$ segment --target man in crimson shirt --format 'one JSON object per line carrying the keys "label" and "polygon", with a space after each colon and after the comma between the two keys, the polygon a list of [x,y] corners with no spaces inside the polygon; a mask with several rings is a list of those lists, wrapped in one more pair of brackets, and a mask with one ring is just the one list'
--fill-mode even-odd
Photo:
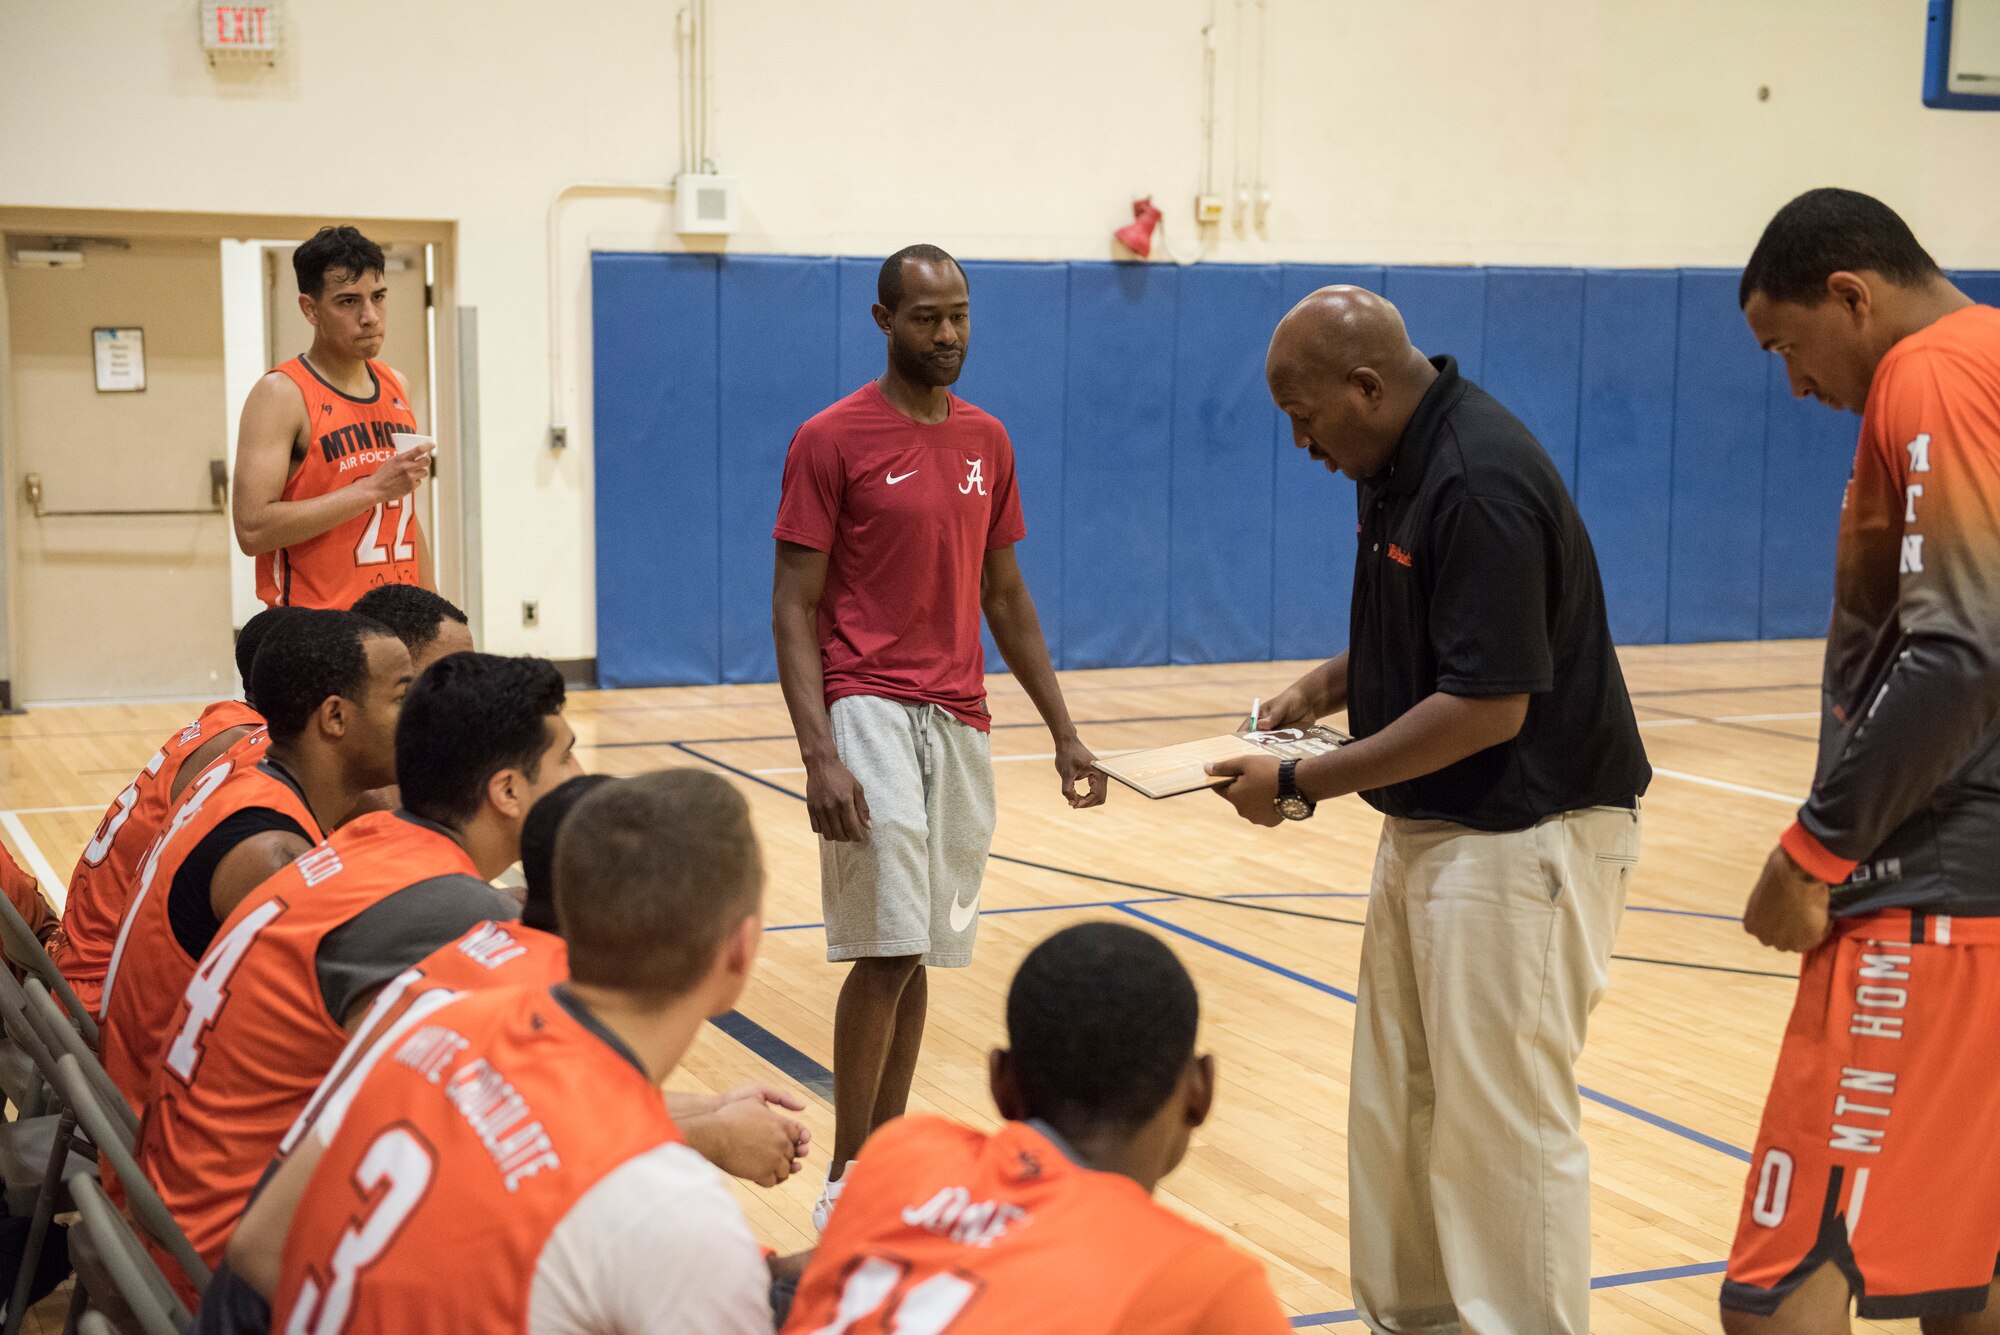
{"label": "man in crimson shirt", "polygon": [[854,961],[836,1011],[834,1053],[836,1132],[828,1183],[813,1216],[823,1228],[845,1170],[873,1129],[905,1111],[928,1005],[925,966],[964,967],[971,961],[982,875],[995,821],[979,620],[983,611],[1003,657],[1050,729],[1064,797],[1078,809],[1102,803],[1106,784],[1071,723],[1013,549],[1025,533],[1009,438],[999,421],[949,392],[967,356],[970,323],[967,279],[955,260],[936,246],[917,245],[893,254],[882,266],[873,317],[889,341],[886,373],[807,421],[790,443],[777,522],[773,621],[780,678],[805,765],[811,826],[821,837],[822,889],[830,961]]}

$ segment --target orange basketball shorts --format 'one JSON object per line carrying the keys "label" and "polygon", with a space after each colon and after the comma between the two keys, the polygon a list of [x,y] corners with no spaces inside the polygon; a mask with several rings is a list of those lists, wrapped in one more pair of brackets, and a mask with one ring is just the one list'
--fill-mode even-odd
{"label": "orange basketball shorts", "polygon": [[1831,937],[1807,955],[1758,1138],[1722,1294],[1724,1307],[1768,1315],[1810,1274],[1829,1263],[1845,1273],[1863,1318],[1892,1319],[1981,1311],[2000,1256],[2000,918],[1956,918],[1910,910],[1891,910],[1836,923]]}

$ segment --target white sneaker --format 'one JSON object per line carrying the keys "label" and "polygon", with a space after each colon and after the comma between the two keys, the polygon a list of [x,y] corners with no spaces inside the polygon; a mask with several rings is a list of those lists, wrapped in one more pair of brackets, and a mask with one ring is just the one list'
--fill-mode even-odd
{"label": "white sneaker", "polygon": [[[833,1210],[844,1187],[844,1169],[843,1177],[838,1179],[829,1176],[811,1214],[811,1221],[817,1233],[824,1233]],[[852,1161],[846,1166],[851,1169]]]}

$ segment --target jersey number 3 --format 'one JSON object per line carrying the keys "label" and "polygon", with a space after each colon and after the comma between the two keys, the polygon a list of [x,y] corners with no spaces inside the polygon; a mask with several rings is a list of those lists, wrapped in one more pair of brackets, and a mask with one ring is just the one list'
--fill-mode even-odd
{"label": "jersey number 3", "polygon": [[[409,540],[409,531],[414,511],[414,493],[396,501],[377,504],[369,514],[369,521],[356,545],[355,564],[362,567],[388,563],[392,558],[397,561],[406,561],[415,559],[415,547]],[[386,509],[392,505],[398,509],[393,547],[385,541],[383,529]]]}
{"label": "jersey number 3", "polygon": [[376,1198],[373,1210],[342,1232],[328,1266],[331,1275],[323,1281],[316,1265],[303,1281],[286,1326],[286,1335],[337,1335],[348,1325],[361,1272],[377,1261],[390,1246],[429,1190],[436,1168],[434,1152],[409,1128],[395,1125],[371,1142],[354,1175],[354,1184],[364,1195]]}
{"label": "jersey number 3", "polygon": [[833,1321],[814,1330],[811,1335],[845,1335],[860,1330],[864,1319],[880,1314],[881,1325],[867,1327],[887,1335],[943,1335],[978,1294],[981,1284],[975,1277],[949,1271],[938,1272],[912,1284],[909,1263],[880,1256],[869,1256],[859,1262],[848,1274]]}

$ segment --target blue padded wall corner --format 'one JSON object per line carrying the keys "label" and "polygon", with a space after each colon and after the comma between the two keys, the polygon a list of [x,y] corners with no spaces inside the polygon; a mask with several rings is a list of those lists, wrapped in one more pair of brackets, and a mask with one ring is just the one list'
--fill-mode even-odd
{"label": "blue padded wall corner", "polygon": [[1583,342],[1584,274],[1580,269],[1488,269],[1480,384],[1527,425],[1553,460],[1573,495],[1575,489],[1579,392]]}
{"label": "blue padded wall corner", "polygon": [[1383,294],[1399,308],[1414,344],[1429,356],[1449,354],[1456,358],[1461,374],[1476,381],[1482,379],[1486,321],[1487,271],[1476,267],[1390,267],[1385,270]]}
{"label": "blue padded wall corner", "polygon": [[591,257],[594,362],[593,459],[596,528],[597,668],[605,686],[712,683],[719,672],[719,553],[716,323],[718,264],[713,257],[602,253]]}
{"label": "blue padded wall corner", "polygon": [[1168,655],[1170,478],[1177,293],[1181,271],[1174,266],[1127,263],[1074,263],[1069,270],[1064,517],[1062,666],[1072,668],[1163,664]]}
{"label": "blue padded wall corner", "polygon": [[[1069,266],[1063,263],[966,262],[965,267],[973,299],[972,339],[963,374],[954,392],[998,418],[1007,429],[1014,453],[1027,534],[1015,554],[1036,607],[1052,663],[1062,664],[1065,442]],[[1005,665],[984,629],[988,671],[1004,671]]]}
{"label": "blue padded wall corner", "polygon": [[1277,414],[1263,378],[1266,344],[1283,310],[1280,270],[1275,266],[1196,266],[1181,275],[1174,364],[1171,481],[1169,662],[1184,664],[1260,660],[1272,658],[1274,478],[1273,429]]}
{"label": "blue padded wall corner", "polygon": [[[1348,643],[1358,515],[1355,484],[1328,471],[1295,446],[1288,418],[1274,412],[1276,460],[1273,481],[1273,656],[1278,659],[1326,659],[1342,651]],[[1280,303],[1285,309],[1324,286],[1354,286],[1381,293],[1385,274],[1381,266],[1282,265]]]}
{"label": "blue padded wall corner", "polygon": [[1763,484],[1769,355],[1761,350],[1745,324],[1737,302],[1738,272],[1687,270],[1681,273],[1673,424],[1672,521],[1669,549],[1668,639],[1676,643],[1754,639],[1759,634],[1762,575]]}
{"label": "blue padded wall corner", "polygon": [[836,320],[837,270],[830,260],[752,256],[725,259],[720,272],[718,337],[720,420],[721,679],[725,682],[769,682],[777,675],[770,620],[774,544],[772,535],[787,448],[798,427],[839,397]]}
{"label": "blue padded wall corner", "polygon": [[1623,645],[1664,642],[1667,632],[1667,550],[1669,533],[1679,274],[1674,271],[1592,271],[1586,274],[1575,494],[1601,569],[1614,639]]}

